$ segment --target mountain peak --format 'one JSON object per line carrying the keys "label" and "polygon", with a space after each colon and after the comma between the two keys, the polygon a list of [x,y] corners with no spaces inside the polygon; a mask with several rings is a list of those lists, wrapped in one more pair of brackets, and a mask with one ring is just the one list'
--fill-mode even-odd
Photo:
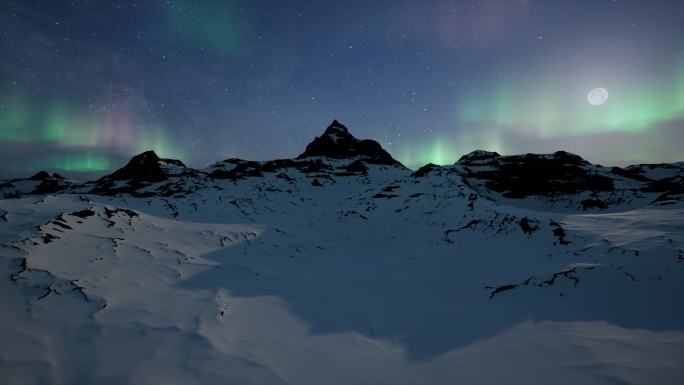
{"label": "mountain peak", "polygon": [[493,152],[481,150],[476,150],[464,155],[455,163],[462,165],[469,165],[475,163],[482,162],[486,162],[497,158],[501,156],[497,152]]}
{"label": "mountain peak", "polygon": [[135,156],[129,161],[127,165],[111,174],[111,180],[136,180],[150,182],[158,182],[166,180],[166,175],[160,167],[159,162],[160,158],[154,151],[150,150]]}
{"label": "mountain peak", "polygon": [[334,120],[321,137],[316,137],[312,142],[307,145],[305,152],[299,155],[296,159],[301,159],[314,156],[322,156],[330,158],[342,159],[347,158],[357,158],[368,163],[377,164],[396,165],[400,163],[391,156],[388,152],[383,149],[379,143],[373,140],[360,140],[351,135],[345,126]]}
{"label": "mountain peak", "polygon": [[[104,176],[95,182],[96,186],[89,193],[108,195],[114,195],[120,193],[130,193],[149,184],[166,181],[169,175],[169,171],[177,167],[183,169],[187,168],[180,160],[161,158],[152,150],[149,150],[135,156],[123,167],[117,170],[112,174]],[[127,181],[125,186],[115,187],[115,181]]]}
{"label": "mountain peak", "polygon": [[348,130],[345,126],[341,124],[336,120],[334,120],[330,126],[328,126],[324,134],[327,135],[342,135],[349,134]]}
{"label": "mountain peak", "polygon": [[64,180],[65,178],[59,174],[55,173],[49,173],[45,171],[41,171],[27,179],[30,180],[39,181],[37,180],[43,181],[47,180],[51,178],[61,179]]}

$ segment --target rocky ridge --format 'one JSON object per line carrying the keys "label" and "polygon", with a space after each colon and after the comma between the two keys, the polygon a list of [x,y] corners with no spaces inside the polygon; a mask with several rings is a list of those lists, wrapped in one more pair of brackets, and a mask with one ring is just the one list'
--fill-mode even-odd
{"label": "rocky ridge", "polygon": [[[556,211],[602,211],[614,209],[629,209],[650,204],[666,205],[681,204],[684,196],[684,163],[635,165],[623,168],[594,165],[576,155],[561,151],[551,154],[530,154],[503,156],[495,152],[475,151],[462,157],[453,165],[438,166],[430,163],[413,172],[396,160],[376,141],[356,139],[346,127],[335,120],[320,137],[316,137],[297,158],[266,161],[251,161],[239,159],[228,159],[197,170],[186,167],[180,160],[159,158],[152,150],[136,156],[124,167],[95,181],[80,183],[43,171],[29,178],[4,180],[0,185],[0,196],[6,199],[14,199],[29,195],[40,195],[64,193],[112,196],[121,194],[141,198],[157,196],[181,198],[207,190],[223,189],[222,181],[236,183],[257,183],[269,175],[287,184],[304,180],[316,187],[331,186],[343,181],[367,186],[371,168],[375,178],[397,177],[396,187],[385,186],[373,194],[376,198],[391,199],[400,195],[390,193],[399,186],[414,183],[417,178],[446,178],[454,183],[467,185],[483,198],[520,207]],[[280,186],[279,190],[286,191],[291,189]]]}

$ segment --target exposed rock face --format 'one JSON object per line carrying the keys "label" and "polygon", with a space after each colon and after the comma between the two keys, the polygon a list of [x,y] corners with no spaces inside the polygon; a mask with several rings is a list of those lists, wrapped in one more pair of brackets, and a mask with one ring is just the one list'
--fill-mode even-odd
{"label": "exposed rock face", "polygon": [[127,165],[108,176],[104,177],[113,180],[130,180],[138,182],[160,182],[166,180],[167,176],[159,162],[163,162],[185,168],[185,166],[180,160],[166,159],[159,158],[154,151],[149,150],[133,157]]}
{"label": "exposed rock face", "polygon": [[576,155],[561,151],[548,155],[529,154],[512,156],[501,156],[496,153],[479,151],[462,157],[456,164],[475,166],[491,166],[486,170],[472,172],[474,177],[486,180],[486,187],[491,190],[502,193],[504,197],[513,198],[522,198],[533,195],[573,194],[583,191],[614,191],[613,179],[603,175],[598,175],[590,168],[591,164],[580,157]]}
{"label": "exposed rock face", "polygon": [[[132,193],[151,184],[166,181],[173,168],[175,171],[187,169],[180,160],[159,158],[155,152],[150,150],[133,157],[127,165],[111,174],[103,177],[95,182],[95,186],[89,193],[105,195],[114,195],[124,193]],[[117,185],[116,181],[126,181],[125,185]]]}
{"label": "exposed rock face", "polygon": [[297,159],[302,159],[315,156],[321,156],[332,158],[340,159],[357,157],[368,163],[375,164],[395,165],[400,163],[391,156],[388,152],[383,149],[379,143],[373,140],[360,140],[351,135],[345,126],[334,120],[321,137],[316,137],[306,148],[305,152],[298,156]]}
{"label": "exposed rock face", "polygon": [[[59,175],[42,171],[26,179],[13,179],[0,182],[0,196],[9,199],[16,199],[26,195],[43,195],[61,193],[95,194],[108,196],[126,194],[136,197],[166,197],[183,198],[207,189],[223,190],[222,183],[229,181],[235,184],[264,185],[255,188],[255,192],[264,190],[292,192],[299,181],[317,187],[316,191],[324,191],[328,186],[342,185],[362,193],[373,178],[397,181],[389,187],[370,195],[375,199],[399,198],[395,191],[400,186],[424,183],[446,183],[453,188],[463,185],[477,192],[465,197],[471,202],[480,197],[498,202],[522,207],[554,211],[600,211],[638,207],[650,204],[669,205],[684,201],[684,162],[670,164],[638,165],[623,168],[594,165],[576,155],[562,151],[551,154],[528,154],[505,156],[492,152],[478,150],[462,156],[455,164],[448,166],[428,164],[413,172],[397,161],[374,140],[358,140],[350,134],[346,127],[335,120],[320,137],[316,137],[297,158],[266,161],[250,161],[232,158],[214,164],[204,169],[196,170],[188,168],[179,160],[159,158],[152,150],[133,157],[126,166],[94,182],[78,183],[66,179]],[[273,178],[287,182],[287,186],[271,185]],[[523,222],[519,225],[527,231],[534,227]],[[412,199],[423,194],[422,192],[407,196]]]}
{"label": "exposed rock face", "polygon": [[45,195],[57,193],[67,190],[75,184],[73,182],[56,173],[49,173],[45,171],[41,171],[30,177],[23,179],[12,179],[0,181],[0,196],[9,199],[17,199],[24,195]]}
{"label": "exposed rock face", "polygon": [[41,171],[27,179],[33,181],[41,181],[30,194],[35,195],[43,195],[52,194],[63,190],[67,188],[71,185],[71,182],[59,174],[55,173],[50,173],[43,171]]}
{"label": "exposed rock face", "polygon": [[64,179],[62,176],[56,173],[49,173],[45,171],[40,171],[28,179],[28,180],[32,180],[39,181],[37,180],[43,181],[48,180],[53,178],[60,179]]}
{"label": "exposed rock face", "polygon": [[477,150],[463,156],[456,162],[466,166],[479,165],[488,161],[493,160],[501,156],[496,152],[492,152],[480,150]]}
{"label": "exposed rock face", "polygon": [[647,203],[658,202],[664,203],[682,200],[684,189],[684,162],[658,165],[637,165],[624,168],[599,166],[591,164],[577,155],[561,151],[550,154],[530,154],[507,156],[502,156],[495,152],[475,151],[462,157],[451,167],[425,166],[412,175],[423,176],[433,174],[442,169],[450,169],[462,175],[466,183],[476,186],[496,200],[496,196],[507,198],[521,199],[530,197],[538,202],[543,202],[549,210],[554,206],[575,207],[584,210],[605,210],[614,206],[637,201],[646,197],[645,193],[662,193],[656,199],[650,198]]}
{"label": "exposed rock face", "polygon": [[431,172],[433,171],[441,168],[440,166],[430,163],[424,166],[423,166],[413,173],[412,172],[411,177],[417,178],[426,176],[427,175]]}

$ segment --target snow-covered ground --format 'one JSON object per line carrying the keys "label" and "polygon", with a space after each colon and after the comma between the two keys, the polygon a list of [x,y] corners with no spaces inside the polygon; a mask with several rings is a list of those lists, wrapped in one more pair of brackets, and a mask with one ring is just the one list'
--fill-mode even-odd
{"label": "snow-covered ground", "polygon": [[[229,160],[190,174],[178,163],[164,164],[176,177],[138,186],[137,197],[125,192],[113,196],[84,193],[86,187],[69,188],[72,194],[24,195],[13,190],[0,203],[0,384],[683,384],[684,376],[684,203],[669,198],[648,204],[662,194],[628,190],[604,195],[609,208],[583,211],[577,201],[598,196],[586,192],[551,201],[540,195],[523,198],[508,198],[462,177],[476,171],[476,161],[414,173],[398,165],[379,164],[349,165],[352,160],[317,157],[307,166],[289,164],[275,172],[253,172],[266,165]],[[126,183],[103,181],[99,190],[128,188]],[[33,190],[41,180],[4,183],[7,190],[28,182]],[[231,178],[207,177],[216,170]]]}
{"label": "snow-covered ground", "polygon": [[[302,384],[503,383],[681,383],[684,373],[684,211],[646,208],[615,214],[553,214],[500,205],[480,199],[471,211],[466,198],[441,199],[434,213],[428,214],[425,202],[397,212],[406,203],[385,198],[346,199],[342,189],[315,196],[303,193],[305,202],[280,202],[268,197],[256,203],[240,208],[215,196],[192,212],[192,201],[65,195],[0,201],[2,249],[0,374],[3,383],[274,383]],[[533,231],[524,232],[519,219],[526,218]],[[564,229],[563,244],[553,230]],[[363,211],[370,203],[374,199],[374,210]]]}

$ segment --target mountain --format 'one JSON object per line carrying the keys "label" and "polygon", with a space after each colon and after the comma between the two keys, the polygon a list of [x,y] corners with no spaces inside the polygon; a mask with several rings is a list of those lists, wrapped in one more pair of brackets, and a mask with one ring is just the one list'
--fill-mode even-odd
{"label": "mountain", "polygon": [[15,179],[3,181],[0,185],[0,195],[7,199],[31,195],[66,193],[108,195],[130,194],[135,197],[150,197],[157,196],[181,198],[201,190],[216,188],[216,180],[236,181],[254,178],[263,180],[266,174],[276,174],[278,178],[287,180],[305,175],[314,186],[323,187],[323,180],[332,185],[337,183],[335,178],[368,176],[369,165],[405,172],[396,175],[406,179],[402,183],[410,183],[408,177],[418,177],[450,175],[450,180],[457,180],[476,190],[479,195],[498,202],[526,208],[556,211],[607,211],[632,209],[649,204],[664,205],[680,202],[684,196],[684,163],[635,165],[624,168],[595,166],[576,155],[561,151],[551,154],[533,154],[502,156],[495,152],[475,151],[462,157],[452,166],[427,165],[412,173],[373,140],[360,140],[351,135],[345,126],[335,120],[320,137],[316,137],[297,158],[261,162],[230,159],[215,163],[206,169],[195,170],[188,168],[179,160],[159,158],[152,150],[136,156],[124,167],[96,181],[79,184],[55,174],[41,172],[28,179]]}
{"label": "mountain", "polygon": [[66,191],[75,183],[56,173],[50,173],[41,171],[36,174],[28,178],[22,179],[13,179],[0,181],[0,191],[3,191],[2,196],[6,199],[18,198],[27,195],[44,195],[58,193]]}
{"label": "mountain", "polygon": [[478,150],[447,166],[427,165],[412,172],[373,141],[357,139],[336,120],[296,158],[260,162],[228,158],[198,171],[149,151],[134,157],[125,167],[96,181],[80,183],[44,171],[30,178],[1,181],[0,198],[0,372],[7,383],[316,383],[680,383],[684,376],[684,238],[683,163],[602,168],[567,152],[506,156]]}
{"label": "mountain", "polygon": [[357,139],[350,134],[345,126],[334,120],[321,137],[316,137],[306,148],[305,152],[298,156],[297,159],[304,159],[314,157],[322,157],[338,159],[355,159],[373,164],[398,165],[401,163],[393,159],[389,153],[384,150],[378,142],[371,140],[361,140]]}

